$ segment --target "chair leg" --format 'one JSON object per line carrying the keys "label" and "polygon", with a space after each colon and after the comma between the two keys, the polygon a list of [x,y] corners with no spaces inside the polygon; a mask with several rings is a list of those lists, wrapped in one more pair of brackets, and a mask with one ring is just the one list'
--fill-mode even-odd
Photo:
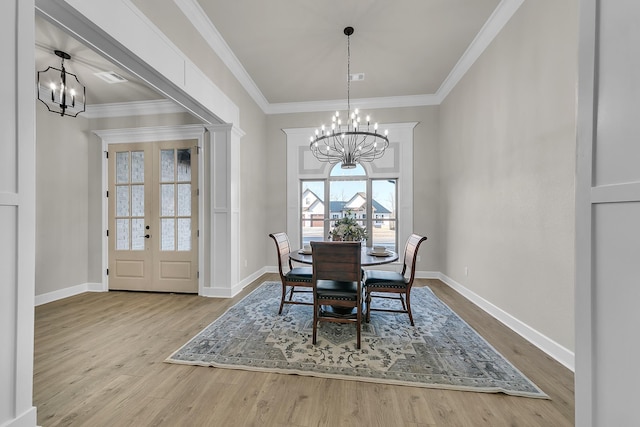
{"label": "chair leg", "polygon": [[317,332],[318,314],[319,306],[316,302],[314,297],[314,306],[313,325],[312,340],[312,344],[315,345],[317,341]]}
{"label": "chair leg", "polygon": [[282,293],[280,305],[278,314],[281,314],[283,309],[284,303],[286,296],[286,286],[283,282],[282,287]]}
{"label": "chair leg", "polygon": [[412,314],[412,312],[410,304],[410,293],[407,293],[406,296],[406,303],[407,309],[406,307],[409,317],[411,326],[415,326]]}
{"label": "chair leg", "polygon": [[401,302],[403,310],[407,310],[405,303],[405,301],[402,293],[399,293],[399,298]]}
{"label": "chair leg", "polygon": [[371,308],[370,310],[371,301],[371,297],[370,293],[368,289],[366,289],[365,292],[365,310],[366,308],[365,315],[365,322],[369,323],[370,321],[370,314]]}
{"label": "chair leg", "polygon": [[361,323],[362,311],[361,306],[362,308],[361,301],[358,307],[357,308],[357,315],[356,313],[357,318],[356,323],[357,331],[357,349],[361,349]]}

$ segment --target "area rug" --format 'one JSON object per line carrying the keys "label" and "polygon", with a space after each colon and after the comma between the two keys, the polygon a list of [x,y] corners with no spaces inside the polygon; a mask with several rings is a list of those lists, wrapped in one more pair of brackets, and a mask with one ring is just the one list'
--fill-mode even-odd
{"label": "area rug", "polygon": [[[511,395],[538,398],[549,397],[520,372],[445,304],[436,297],[428,287],[417,287],[412,290],[412,305],[415,327],[410,326],[407,314],[372,312],[370,323],[363,323],[361,350],[356,349],[355,325],[320,322],[317,345],[312,344],[313,306],[286,305],[282,314],[278,315],[281,286],[279,282],[265,282],[226,312],[168,358],[166,362],[184,364],[342,379],[400,385],[481,392],[500,392]],[[392,300],[374,300],[379,306],[400,303]]]}

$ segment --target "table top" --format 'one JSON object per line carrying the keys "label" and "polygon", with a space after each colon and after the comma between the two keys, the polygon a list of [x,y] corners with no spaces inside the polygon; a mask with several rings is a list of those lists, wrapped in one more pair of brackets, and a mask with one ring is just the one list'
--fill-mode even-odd
{"label": "table top", "polygon": [[[368,247],[361,247],[361,264],[363,267],[391,263],[398,260],[398,253],[389,250],[384,256],[375,255],[371,255],[372,248]],[[290,258],[294,261],[306,264],[313,264],[312,254],[302,253],[302,249],[296,249],[289,254]]]}

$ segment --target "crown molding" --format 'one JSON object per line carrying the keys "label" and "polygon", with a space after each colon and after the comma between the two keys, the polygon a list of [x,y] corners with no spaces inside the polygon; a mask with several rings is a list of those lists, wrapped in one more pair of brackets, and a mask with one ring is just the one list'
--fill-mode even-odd
{"label": "crown molding", "polygon": [[487,48],[519,8],[523,4],[524,0],[502,0],[498,5],[454,67],[436,92],[436,96],[441,104],[453,89],[475,62]]}
{"label": "crown molding", "polygon": [[[457,63],[434,94],[429,94],[406,96],[372,98],[353,100],[361,108],[366,109],[413,107],[439,105],[457,84],[507,23],[525,0],[501,0],[496,8]],[[265,114],[276,114],[322,112],[344,108],[346,100],[335,100],[281,103],[270,104],[259,89],[196,0],[173,0],[233,74]]]}
{"label": "crown molding", "polygon": [[204,125],[194,125],[162,126],[156,127],[147,127],[133,128],[115,129],[93,130],[92,132],[103,140],[106,144],[112,144],[138,142],[149,142],[166,141],[184,139],[200,139],[204,133],[206,129]]}
{"label": "crown molding", "polygon": [[265,113],[268,108],[269,103],[221,35],[196,0],[174,0],[175,3],[181,10],[204,39],[237,79],[252,98]]}
{"label": "crown molding", "polygon": [[[367,110],[385,108],[393,108],[410,107],[438,105],[440,102],[436,95],[427,94],[429,95],[421,95],[390,97],[369,98],[351,99],[351,104],[356,106],[360,109]],[[343,110],[347,102],[346,98],[341,100],[333,100],[306,102],[278,103],[268,105],[265,114],[309,113],[310,112],[323,112],[337,110]]]}
{"label": "crown molding", "polygon": [[171,100],[162,99],[160,100],[141,101],[131,102],[87,105],[86,110],[82,115],[89,119],[114,117],[135,116],[182,113],[187,112],[187,110]]}

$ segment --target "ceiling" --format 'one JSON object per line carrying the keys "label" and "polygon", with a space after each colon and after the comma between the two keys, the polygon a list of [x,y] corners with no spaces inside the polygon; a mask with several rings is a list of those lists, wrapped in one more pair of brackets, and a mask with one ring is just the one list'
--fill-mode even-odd
{"label": "ceiling", "polygon": [[[351,26],[356,30],[350,39],[351,56],[350,73],[364,73],[364,80],[351,82],[351,99],[393,99],[437,94],[483,35],[500,7],[515,0],[327,0],[273,0],[267,1],[245,0],[172,0],[167,6],[167,13],[177,5],[215,50],[211,34],[221,37],[224,54],[216,50],[230,68],[255,99],[262,98],[262,106],[292,103],[310,103],[345,99],[347,92],[347,38],[343,32],[344,27]],[[75,73],[87,87],[87,104],[98,104],[158,99],[162,96],[131,74],[119,68],[40,17],[36,17],[36,63],[38,71],[49,65],[58,67],[61,61],[52,53],[55,48],[71,54],[72,59],[64,62],[69,71]],[[113,71],[127,79],[127,83],[107,84],[93,74],[100,71]],[[131,0],[141,9],[158,6],[157,0]]]}
{"label": "ceiling", "polygon": [[[114,64],[40,16],[36,15],[35,22],[35,38],[36,44],[35,55],[36,71],[43,71],[49,66],[60,68],[61,58],[55,55],[54,50],[62,50],[70,55],[71,59],[65,61],[65,70],[76,75],[80,81],[86,88],[86,102],[89,105],[163,99],[161,95],[140,79]],[[95,75],[101,72],[114,72],[128,81],[117,83],[108,83]]]}
{"label": "ceiling", "polygon": [[347,52],[347,39],[342,30],[351,25],[355,31],[351,38],[351,73],[365,73],[365,80],[351,83],[351,98],[374,98],[432,94],[436,92],[500,2],[499,0],[382,0],[274,0],[266,1],[244,0],[197,0],[200,6],[269,103],[303,102],[340,99],[346,98]]}

